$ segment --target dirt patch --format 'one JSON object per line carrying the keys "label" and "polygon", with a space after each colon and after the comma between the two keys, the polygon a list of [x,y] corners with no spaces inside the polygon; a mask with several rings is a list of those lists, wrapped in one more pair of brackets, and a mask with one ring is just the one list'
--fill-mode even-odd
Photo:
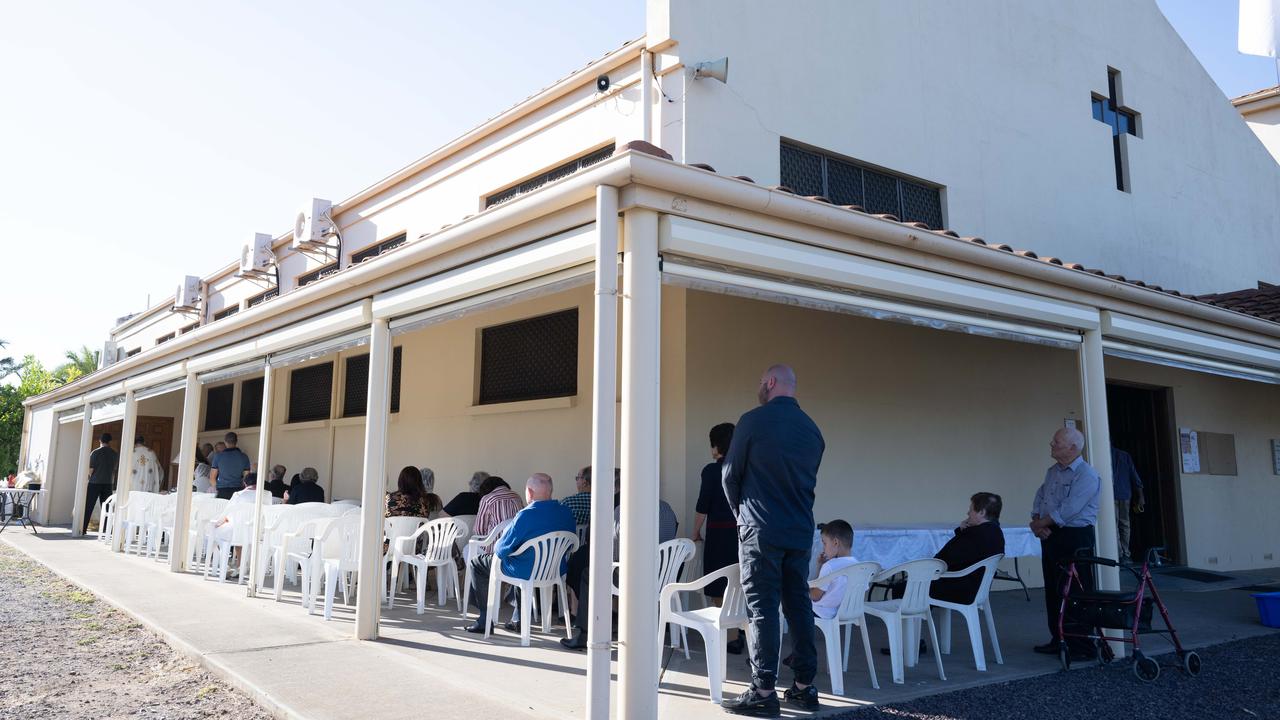
{"label": "dirt patch", "polygon": [[0,646],[0,717],[18,720],[103,720],[107,718],[146,718],[163,719],[212,718],[243,720],[273,717],[249,699],[174,651],[158,636],[87,591],[64,580],[12,548],[0,542],[0,620],[6,636]]}

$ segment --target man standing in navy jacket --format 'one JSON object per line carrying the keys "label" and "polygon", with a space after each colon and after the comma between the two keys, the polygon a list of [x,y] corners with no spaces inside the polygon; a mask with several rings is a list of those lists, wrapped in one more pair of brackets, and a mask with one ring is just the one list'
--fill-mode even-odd
{"label": "man standing in navy jacket", "polygon": [[[576,525],[573,513],[567,506],[553,499],[553,480],[548,474],[536,473],[527,479],[525,491],[527,505],[514,516],[513,520],[496,545],[493,554],[484,554],[472,560],[473,580],[473,597],[480,609],[478,621],[465,629],[473,633],[482,633],[486,630],[488,588],[495,556],[505,576],[528,580],[533,570],[533,552],[514,554],[528,540],[557,531],[576,532]],[[561,574],[566,571],[568,554],[561,563]]]}
{"label": "man standing in navy jacket", "polygon": [[751,643],[752,686],[741,695],[721,703],[725,710],[737,714],[772,717],[781,714],[775,686],[779,656],[780,626],[778,609],[780,602],[793,639],[795,684],[785,694],[788,702],[806,710],[818,709],[818,692],[812,684],[817,669],[813,614],[808,585],[808,572],[814,527],[813,508],[817,474],[825,447],[821,431],[796,402],[796,373],[787,365],[773,365],[762,376],[758,392],[759,407],[744,414],[738,422],[723,468],[723,489],[737,519],[742,580],[753,635]]}

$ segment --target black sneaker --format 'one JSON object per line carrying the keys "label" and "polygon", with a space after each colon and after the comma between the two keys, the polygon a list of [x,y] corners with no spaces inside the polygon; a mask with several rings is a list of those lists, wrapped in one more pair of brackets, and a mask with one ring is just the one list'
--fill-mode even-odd
{"label": "black sneaker", "polygon": [[758,694],[753,686],[734,698],[722,701],[721,706],[725,711],[732,714],[756,717],[779,717],[781,713],[777,692],[764,696]]}
{"label": "black sneaker", "polygon": [[726,649],[729,654],[743,654],[745,643],[740,634],[735,640],[729,641],[726,645]]}
{"label": "black sneaker", "polygon": [[815,685],[811,684],[805,688],[801,689],[794,685],[785,691],[784,697],[787,702],[792,705],[808,711],[815,711],[819,709],[819,695]]}

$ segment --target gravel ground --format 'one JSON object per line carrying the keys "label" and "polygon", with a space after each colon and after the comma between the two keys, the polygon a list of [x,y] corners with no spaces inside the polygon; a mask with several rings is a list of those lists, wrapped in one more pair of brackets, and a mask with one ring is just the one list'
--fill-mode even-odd
{"label": "gravel ground", "polygon": [[[1160,676],[1150,685],[1135,678],[1130,661],[1103,668],[1096,665],[1082,669],[922,698],[911,702],[862,709],[837,716],[842,720],[981,720],[988,718],[1052,718],[1056,720],[1097,720],[1101,718],[1120,718],[1124,720],[1271,720],[1280,719],[1280,633],[1203,648],[1197,651],[1203,661],[1201,674],[1192,679],[1173,667],[1162,667]],[[1163,664],[1174,664],[1177,658],[1171,654],[1160,658]]]}
{"label": "gravel ground", "polygon": [[158,636],[88,592],[64,580],[7,545],[0,543],[0,621],[5,633],[0,652],[0,718],[19,720],[51,719],[66,720],[103,720],[107,718],[144,718],[157,719],[218,718],[244,720],[272,717],[247,698],[174,651]]}

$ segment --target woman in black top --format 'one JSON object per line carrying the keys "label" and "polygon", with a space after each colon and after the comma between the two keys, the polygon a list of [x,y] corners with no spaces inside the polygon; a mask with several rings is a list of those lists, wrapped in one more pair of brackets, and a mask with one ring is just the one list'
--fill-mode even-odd
{"label": "woman in black top", "polygon": [[[954,535],[934,557],[947,563],[948,572],[961,570],[994,555],[1003,553],[1005,549],[1004,535],[998,521],[1002,507],[1002,498],[994,493],[980,492],[973,495],[967,517],[956,530]],[[978,571],[960,578],[944,578],[932,581],[930,588],[930,598],[960,604],[969,604],[974,601],[982,579],[982,572]]]}
{"label": "woman in black top", "polygon": [[[704,541],[703,554],[703,570],[705,575],[738,562],[738,541],[736,520],[723,489],[722,480],[723,461],[731,443],[735,425],[731,423],[721,423],[710,429],[709,437],[713,462],[706,465],[701,472],[700,492],[697,500],[694,530],[692,538],[695,542]],[[726,582],[720,579],[704,588],[704,595],[716,606],[720,606],[725,590]],[[741,635],[727,645],[730,653],[741,653],[744,643]]]}

